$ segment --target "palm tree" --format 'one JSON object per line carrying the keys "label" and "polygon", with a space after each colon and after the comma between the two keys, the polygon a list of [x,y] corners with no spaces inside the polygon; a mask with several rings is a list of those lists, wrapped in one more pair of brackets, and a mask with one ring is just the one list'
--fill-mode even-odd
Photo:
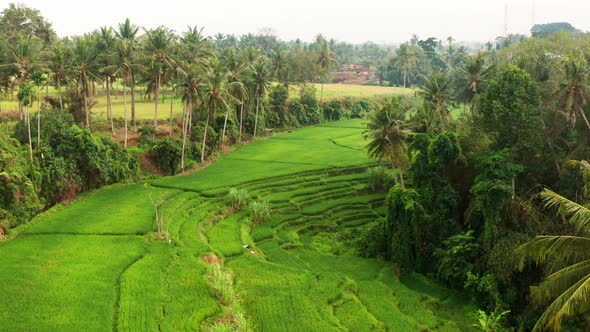
{"label": "palm tree", "polygon": [[41,141],[41,135],[40,137],[41,129],[41,117],[40,115],[41,111],[41,107],[40,100],[41,102],[40,94],[41,90],[47,85],[48,79],[47,75],[41,72],[36,72],[29,76],[29,79],[33,84],[35,88],[35,92],[37,101],[37,110],[38,114],[37,119],[37,148],[39,148]]}
{"label": "palm tree", "polygon": [[273,77],[278,81],[276,82],[283,83],[288,88],[288,75],[287,68],[288,70],[287,56],[285,50],[282,48],[272,51],[271,58],[271,64]]}
{"label": "palm tree", "polygon": [[403,84],[404,88],[407,87],[408,81],[409,83],[411,79],[420,59],[419,54],[418,47],[405,43],[400,45],[399,49],[396,52],[396,56],[392,59],[394,67],[398,70],[402,72],[403,78]]}
{"label": "palm tree", "polygon": [[[551,273],[540,285],[531,289],[531,295],[536,302],[544,303],[551,302],[537,322],[533,331],[550,330],[560,331],[561,318],[571,316],[580,310],[587,310],[590,298],[590,210],[587,206],[572,201],[546,188],[541,195],[546,208],[556,208],[563,219],[575,226],[577,232],[572,235],[540,236],[518,248],[517,252],[522,255],[520,267],[523,268],[526,259],[531,259],[538,264],[550,263]],[[590,164],[586,161],[572,163],[582,168],[587,176],[590,172]]]}
{"label": "palm tree", "polygon": [[86,122],[86,127],[90,128],[91,117],[89,108],[90,90],[90,85],[93,80],[97,78],[98,70],[97,53],[95,47],[95,40],[89,35],[86,35],[74,38],[73,44],[71,49],[72,57],[72,61],[70,70],[71,76],[76,82],[78,93],[82,95],[84,103]]}
{"label": "palm tree", "polygon": [[175,37],[171,30],[161,26],[153,30],[145,30],[147,38],[147,43],[145,49],[145,51],[150,63],[150,67],[155,71],[154,76],[155,81],[154,90],[154,127],[157,132],[158,126],[158,107],[160,90],[162,82],[162,78],[168,71],[173,70],[176,66],[176,62],[172,55],[172,49]]}
{"label": "palm tree", "polygon": [[568,54],[564,60],[562,70],[564,80],[559,84],[559,88],[555,95],[558,97],[558,109],[566,113],[574,126],[575,124],[577,115],[581,115],[587,127],[590,131],[590,124],[583,109],[586,104],[586,97],[590,91],[588,84],[590,77],[590,70],[586,59],[583,54]]}
{"label": "palm tree", "polygon": [[[320,48],[318,52],[318,61],[320,68],[322,72],[322,76],[328,75],[332,67],[337,61],[333,58],[332,52],[327,41],[324,39],[320,39]],[[322,77],[321,82],[320,105],[322,104],[323,100],[323,94],[324,80]]]}
{"label": "palm tree", "polygon": [[61,88],[63,84],[67,82],[67,76],[66,74],[69,67],[69,55],[67,47],[63,41],[55,44],[49,51],[45,53],[45,62],[48,69],[50,73],[50,78],[54,87],[58,92],[59,96],[60,108],[62,109],[64,108]]}
{"label": "palm tree", "polygon": [[135,97],[134,91],[135,85],[135,76],[140,60],[140,56],[137,35],[140,28],[130,23],[132,22],[127,18],[124,23],[119,24],[119,28],[115,33],[120,42],[126,44],[125,47],[127,50],[127,58],[126,60],[129,64],[128,68],[129,72],[126,78],[127,83],[130,84],[132,124],[136,127]]}
{"label": "palm tree", "polygon": [[30,159],[31,163],[33,160],[33,154],[31,132],[31,128],[29,107],[32,103],[34,96],[33,85],[27,82],[23,82],[19,87],[19,91],[17,96],[20,104],[24,109],[25,116],[25,120],[27,124],[27,128],[29,145]]}
{"label": "palm tree", "polygon": [[268,65],[266,59],[261,57],[262,58],[257,59],[251,67],[254,86],[254,92],[256,99],[256,110],[254,130],[253,137],[256,138],[258,122],[259,111],[261,98],[264,97],[269,86],[269,74]]}
{"label": "palm tree", "polygon": [[186,141],[189,131],[189,125],[192,120],[193,106],[197,100],[199,89],[202,83],[201,80],[201,73],[202,67],[198,66],[193,63],[184,63],[184,68],[179,76],[176,88],[180,93],[183,102],[186,106],[186,112],[183,112],[182,131],[181,167],[181,171],[184,172]]}
{"label": "palm tree", "polygon": [[398,182],[395,171],[397,165],[400,173],[399,182],[404,187],[403,168],[406,162],[406,143],[407,138],[411,132],[409,129],[409,125],[406,121],[406,112],[399,104],[398,98],[394,97],[385,102],[383,106],[375,112],[370,115],[367,124],[367,129],[364,133],[365,138],[370,140],[367,145],[369,157],[377,159],[389,159],[393,170],[396,183]]}
{"label": "palm tree", "polygon": [[102,69],[106,71],[112,71],[113,75],[118,76],[123,79],[123,109],[125,126],[124,127],[124,146],[127,147],[128,137],[128,128],[127,105],[127,92],[126,88],[132,77],[133,70],[138,68],[140,65],[134,61],[134,48],[128,40],[117,40],[115,51],[112,55],[112,59],[108,60],[113,64]]}
{"label": "palm tree", "polygon": [[202,89],[202,95],[203,101],[208,111],[204,130],[201,152],[201,162],[204,162],[206,140],[210,118],[215,115],[215,110],[221,110],[226,112],[226,121],[230,106],[235,99],[232,95],[230,85],[233,85],[228,80],[228,72],[221,62],[214,58],[211,64],[211,69],[207,78],[207,80]]}
{"label": "palm tree", "polygon": [[111,124],[112,135],[115,136],[114,121],[112,111],[111,95],[110,90],[111,88],[115,70],[113,67],[113,54],[115,51],[117,44],[117,40],[113,30],[107,27],[101,27],[99,31],[96,33],[97,43],[96,47],[98,52],[97,59],[101,68],[99,71],[105,79],[107,104],[107,117]]}
{"label": "palm tree", "polygon": [[[0,67],[10,68],[15,71],[16,80],[15,84],[21,84],[26,81],[30,73],[34,71],[38,64],[39,57],[41,53],[42,45],[40,40],[31,34],[26,35],[22,34],[19,34],[12,38],[4,38],[0,40],[5,52],[5,63],[0,65]],[[19,103],[20,118],[22,119],[22,106],[20,98]]]}
{"label": "palm tree", "polygon": [[[243,61],[238,57],[233,49],[229,49],[226,53],[224,61],[226,63],[228,70],[228,80],[230,83],[230,92],[235,99],[239,101],[239,131],[238,142],[241,142],[241,138],[243,125],[243,115],[245,102],[248,96],[248,91],[243,79],[245,69]],[[229,111],[226,115],[222,137],[222,144],[224,144],[225,132],[226,125]]]}
{"label": "palm tree", "polygon": [[483,88],[494,66],[485,67],[485,60],[482,54],[478,53],[477,55],[470,57],[466,65],[459,70],[459,76],[457,81],[460,91],[460,98],[464,104],[464,109],[467,104],[471,104],[473,112],[476,112],[475,98],[479,93],[483,91]]}
{"label": "palm tree", "polygon": [[419,92],[419,93],[425,101],[431,111],[433,111],[438,117],[440,128],[444,130],[447,121],[448,113],[447,103],[450,101],[452,92],[452,82],[446,72],[434,72],[427,76],[423,76],[424,82]]}

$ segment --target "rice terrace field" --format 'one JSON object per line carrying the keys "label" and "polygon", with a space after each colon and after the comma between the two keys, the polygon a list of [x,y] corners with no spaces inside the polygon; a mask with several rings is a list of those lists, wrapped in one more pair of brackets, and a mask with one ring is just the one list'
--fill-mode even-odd
{"label": "rice terrace field", "polygon": [[[352,243],[359,228],[370,226],[385,215],[384,194],[370,192],[367,187],[367,167],[372,164],[364,148],[363,121],[356,119],[303,128],[245,145],[203,169],[191,174],[154,180],[149,188],[141,184],[114,185],[85,194],[67,206],[57,206],[37,217],[24,228],[13,230],[14,239],[0,244],[0,318],[2,331],[58,330],[79,331],[179,331],[217,329],[233,316],[243,330],[270,331],[470,331],[474,322],[467,314],[475,310],[453,294],[416,274],[399,279],[390,262],[354,256]],[[247,191],[252,198],[269,202],[272,209],[271,221],[255,225],[248,222],[248,213],[231,208],[227,200],[228,191],[233,187]],[[154,209],[148,198],[148,192],[162,201],[163,227],[170,237],[168,241],[156,241]]]}

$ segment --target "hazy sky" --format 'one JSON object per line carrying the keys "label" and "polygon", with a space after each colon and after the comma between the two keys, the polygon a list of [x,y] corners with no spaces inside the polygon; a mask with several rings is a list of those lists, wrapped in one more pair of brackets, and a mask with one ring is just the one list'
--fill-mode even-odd
{"label": "hazy sky", "polygon": [[421,38],[432,36],[443,38],[453,35],[457,40],[486,41],[504,33],[505,3],[508,7],[507,25],[509,33],[528,33],[534,18],[535,23],[566,21],[583,30],[590,30],[590,0],[438,0],[361,0],[351,1],[319,0],[195,0],[191,1],[171,0],[148,1],[116,0],[80,1],[16,0],[31,7],[39,9],[46,18],[53,23],[54,28],[60,36],[86,33],[103,25],[115,26],[128,16],[134,23],[148,28],[163,25],[180,32],[188,25],[204,26],[206,34],[225,33],[243,34],[250,32],[255,33],[264,27],[270,27],[284,40],[300,38],[309,42],[318,33],[343,41],[359,43],[369,40],[380,43],[397,43],[409,39],[414,32]]}

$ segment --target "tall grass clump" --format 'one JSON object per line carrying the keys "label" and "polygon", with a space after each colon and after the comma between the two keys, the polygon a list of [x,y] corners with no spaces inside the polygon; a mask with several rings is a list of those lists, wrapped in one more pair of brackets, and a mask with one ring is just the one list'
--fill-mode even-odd
{"label": "tall grass clump", "polygon": [[245,189],[240,189],[233,187],[231,188],[230,188],[228,196],[231,204],[234,209],[239,210],[248,203],[250,197],[248,193]]}
{"label": "tall grass clump", "polygon": [[232,277],[230,273],[222,269],[221,265],[215,263],[213,266],[211,279],[213,287],[217,294],[218,298],[223,304],[228,305],[234,302],[236,295],[233,286],[233,281]]}
{"label": "tall grass clump", "polygon": [[259,224],[270,221],[271,217],[271,208],[269,203],[265,201],[254,201],[249,204],[250,212],[250,221],[255,224]]}
{"label": "tall grass clump", "polygon": [[369,176],[368,177],[368,184],[370,189],[375,192],[381,192],[388,191],[392,187],[394,183],[394,179],[392,174],[386,167],[382,166],[376,166],[368,169]]}

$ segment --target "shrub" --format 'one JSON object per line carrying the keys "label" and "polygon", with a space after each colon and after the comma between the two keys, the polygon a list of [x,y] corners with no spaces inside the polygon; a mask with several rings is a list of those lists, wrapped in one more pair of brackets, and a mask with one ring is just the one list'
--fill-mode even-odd
{"label": "shrub", "polygon": [[379,192],[388,191],[392,187],[394,183],[394,179],[392,174],[386,167],[380,166],[375,166],[377,167],[372,167],[368,169],[369,175],[368,179],[369,187],[372,191]]}
{"label": "shrub", "polygon": [[154,144],[150,150],[150,154],[160,169],[170,175],[173,175],[180,171],[180,166],[182,154],[182,140],[178,138],[167,137],[166,139],[154,141],[155,145]]}
{"label": "shrub", "polygon": [[142,135],[143,136],[152,136],[156,134],[156,128],[150,125],[146,125],[144,126],[143,126],[138,129],[138,133]]}
{"label": "shrub", "polygon": [[351,118],[362,118],[365,114],[367,112],[370,110],[370,106],[368,102],[364,100],[360,100],[355,103],[352,107],[351,112]]}
{"label": "shrub", "polygon": [[434,255],[438,262],[438,267],[437,274],[438,278],[450,286],[456,288],[463,288],[467,276],[467,272],[472,271],[475,263],[479,257],[479,246],[476,239],[473,235],[473,231],[469,231],[464,234],[454,235],[443,242],[443,248],[435,250]]}
{"label": "shrub", "polygon": [[323,106],[323,115],[325,120],[330,121],[337,121],[345,117],[343,109],[342,104],[340,101],[336,100],[332,100],[327,103]]}
{"label": "shrub", "polygon": [[250,221],[256,224],[258,224],[269,221],[271,217],[271,210],[270,206],[267,202],[263,201],[254,201],[249,204],[250,210]]}
{"label": "shrub", "polygon": [[232,207],[238,210],[248,203],[249,197],[250,199],[249,195],[245,189],[240,189],[233,187],[234,188],[230,188],[228,196],[231,203]]}

